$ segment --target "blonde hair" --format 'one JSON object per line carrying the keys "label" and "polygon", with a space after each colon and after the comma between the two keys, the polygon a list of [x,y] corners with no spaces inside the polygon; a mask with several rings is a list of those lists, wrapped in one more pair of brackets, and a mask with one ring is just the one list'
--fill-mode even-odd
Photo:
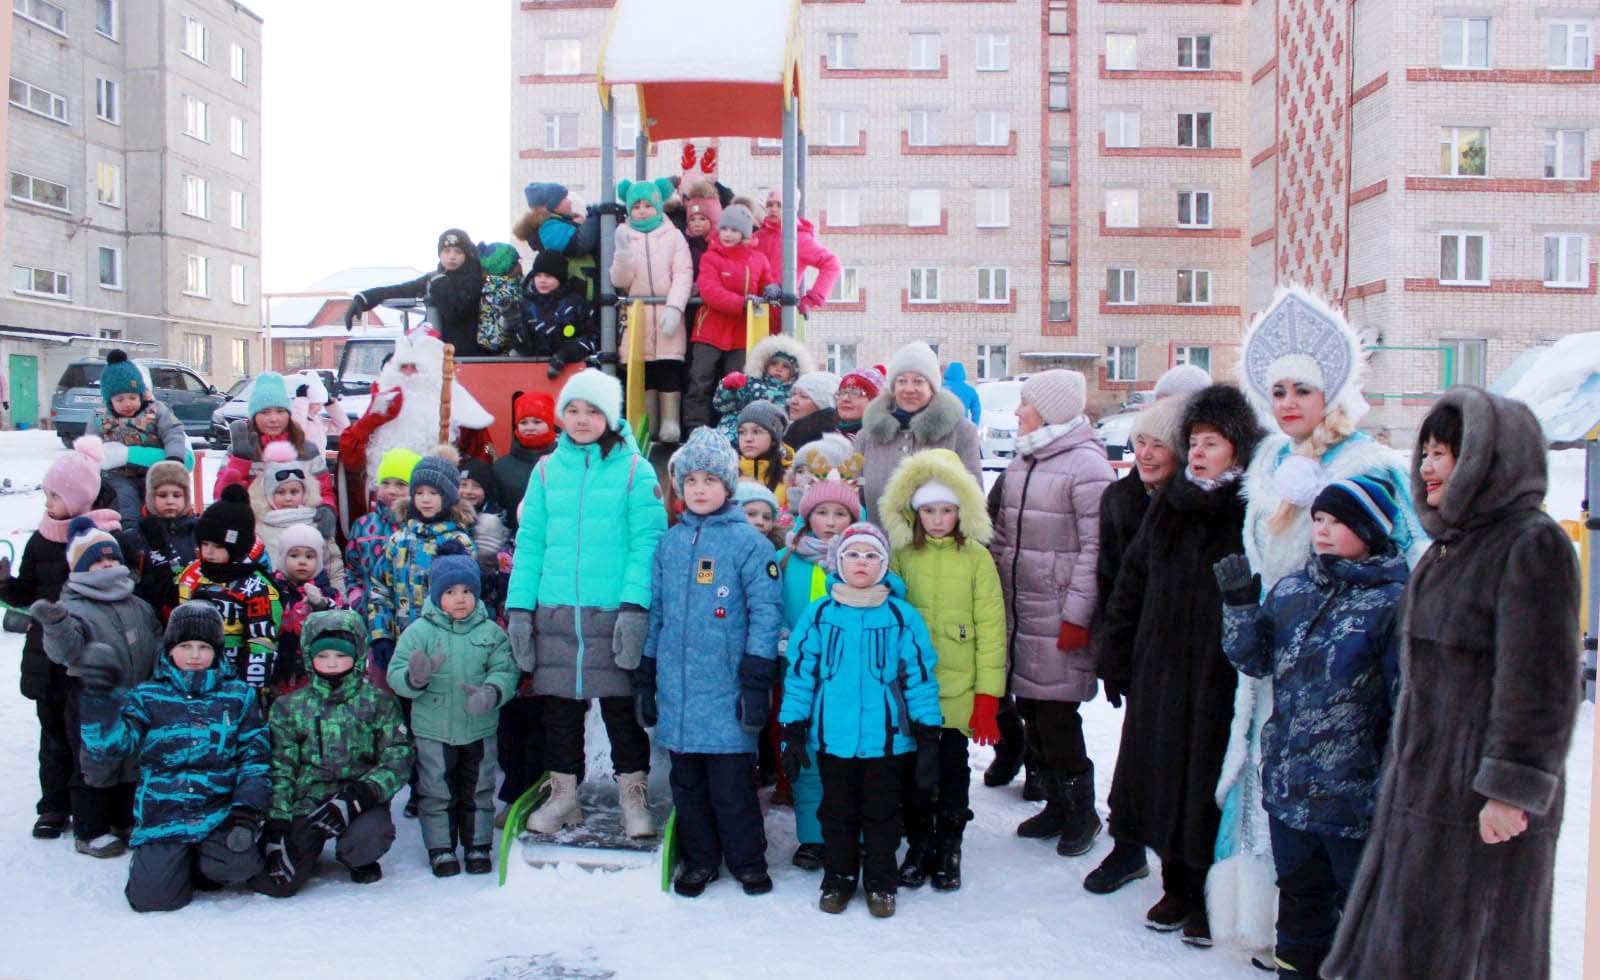
{"label": "blonde hair", "polygon": [[[1308,438],[1294,446],[1292,452],[1317,461],[1333,447],[1341,443],[1356,431],[1356,422],[1342,406],[1335,406],[1327,411],[1321,421]],[[1274,534],[1281,534],[1292,525],[1304,508],[1283,500],[1267,523],[1268,530]]]}

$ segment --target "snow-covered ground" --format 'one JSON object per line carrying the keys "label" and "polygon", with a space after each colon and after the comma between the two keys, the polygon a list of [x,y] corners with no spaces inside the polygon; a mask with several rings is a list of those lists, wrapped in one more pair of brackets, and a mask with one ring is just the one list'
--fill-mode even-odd
{"label": "snow-covered ground", "polygon": [[[965,846],[964,888],[954,895],[901,891],[899,913],[889,921],[872,920],[859,900],[841,917],[816,910],[817,878],[787,864],[794,840],[789,810],[768,813],[769,855],[777,887],[771,895],[750,899],[725,879],[694,902],[663,895],[654,870],[591,874],[568,868],[513,867],[504,889],[489,878],[432,879],[414,821],[397,819],[401,831],[379,884],[353,887],[330,859],[302,895],[282,902],[233,890],[201,895],[183,912],[138,916],[122,897],[128,859],[100,861],[74,854],[70,840],[39,842],[29,836],[37,793],[34,710],[16,691],[21,636],[0,633],[0,791],[0,919],[10,930],[0,945],[0,977],[253,977],[532,978],[536,977],[893,976],[965,979],[1011,977],[1264,978],[1234,949],[1198,951],[1142,928],[1143,911],[1160,897],[1157,873],[1106,898],[1085,893],[1080,882],[1110,848],[1104,836],[1086,857],[1057,858],[1051,843],[1018,840],[1012,828],[1037,808],[1020,800],[1019,787],[986,790],[978,779],[991,751],[973,749],[973,822]],[[1553,945],[1556,977],[1580,976],[1595,715],[1584,705],[1570,758],[1567,814],[1558,857]],[[0,475],[18,486],[37,482],[61,446],[50,433],[0,433]],[[1121,714],[1097,699],[1083,709],[1090,754],[1095,760],[1102,813],[1118,740]],[[0,535],[21,549],[42,510],[42,496],[35,494],[0,495]]]}

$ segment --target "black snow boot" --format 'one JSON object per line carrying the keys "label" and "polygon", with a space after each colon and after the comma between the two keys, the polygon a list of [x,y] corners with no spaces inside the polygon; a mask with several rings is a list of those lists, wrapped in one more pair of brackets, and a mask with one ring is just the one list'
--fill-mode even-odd
{"label": "black snow boot", "polygon": [[960,811],[942,813],[938,820],[935,838],[936,844],[936,854],[931,879],[932,887],[937,891],[955,891],[961,888],[961,871],[962,843],[965,825],[973,818],[970,809]]}
{"label": "black snow boot", "polygon": [[459,874],[461,870],[461,866],[453,850],[448,848],[431,849],[428,856],[433,875],[437,877],[449,877]]}
{"label": "black snow boot", "polygon": [[1036,764],[1033,753],[1024,751],[1024,782],[1022,792],[1022,798],[1029,802],[1042,802],[1046,800],[1048,792],[1044,784],[1041,767]]}
{"label": "black snow boot", "polygon": [[355,867],[349,869],[349,877],[351,882],[357,884],[369,884],[381,880],[383,875],[380,862],[373,862],[368,864]]}
{"label": "black snow boot", "polygon": [[1084,772],[1066,778],[1063,782],[1063,800],[1066,810],[1066,817],[1057,846],[1057,854],[1064,856],[1078,856],[1087,852],[1102,829],[1102,823],[1096,812],[1094,802],[1094,773],[1092,765]]}
{"label": "black snow boot", "polygon": [[856,890],[858,880],[853,876],[833,875],[829,874],[824,877],[819,903],[820,911],[832,914],[842,913],[851,901]]}
{"label": "black snow boot", "polygon": [[66,831],[70,823],[70,817],[68,813],[48,812],[39,815],[32,828],[32,836],[37,839],[59,839]]}
{"label": "black snow boot", "polygon": [[773,882],[769,874],[765,871],[753,871],[734,875],[741,885],[746,895],[757,896],[770,893],[773,889]]}
{"label": "black snow boot", "polygon": [[995,746],[994,759],[983,775],[984,784],[989,787],[999,787],[1009,785],[1015,778],[1023,763],[1024,751],[1024,731],[1020,716],[1017,711],[1014,699],[1009,696],[1001,700],[996,719],[1001,738]]}
{"label": "black snow boot", "polygon": [[475,845],[466,848],[464,853],[466,873],[470,875],[490,874],[492,870],[492,848],[486,845]]}
{"label": "black snow boot", "polygon": [[1024,838],[1045,839],[1060,835],[1067,824],[1067,812],[1065,802],[1065,776],[1052,770],[1042,770],[1040,776],[1045,792],[1046,806],[1042,811],[1021,823],[1016,830],[1017,835]]}
{"label": "black snow boot", "polygon": [[899,868],[898,879],[901,885],[914,889],[922,887],[935,865],[935,845],[933,828],[928,820],[913,820],[908,816],[905,822],[908,845],[905,857]]}
{"label": "black snow boot", "polygon": [[811,871],[821,870],[823,866],[824,854],[824,846],[819,843],[802,843],[796,849],[792,857],[793,865],[804,870]]}
{"label": "black snow boot", "polygon": [[674,891],[680,896],[692,898],[700,896],[709,884],[719,878],[719,870],[715,868],[708,869],[702,868],[686,868],[680,871],[674,882]]}
{"label": "black snow boot", "polygon": [[1094,894],[1110,894],[1130,882],[1149,876],[1149,868],[1144,846],[1136,843],[1117,840],[1110,854],[1084,879],[1084,888]]}

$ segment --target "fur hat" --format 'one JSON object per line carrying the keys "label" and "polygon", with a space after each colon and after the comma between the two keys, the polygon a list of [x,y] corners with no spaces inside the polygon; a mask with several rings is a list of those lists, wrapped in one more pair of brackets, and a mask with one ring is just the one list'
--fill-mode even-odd
{"label": "fur hat", "polygon": [[376,479],[380,482],[387,479],[401,479],[409,484],[413,470],[422,457],[419,453],[404,447],[397,447],[382,453]]}
{"label": "fur hat", "polygon": [[1399,507],[1393,496],[1393,489],[1386,481],[1368,476],[1357,476],[1332,482],[1318,494],[1311,507],[1311,513],[1325,512],[1347,526],[1375,553],[1382,553],[1388,550],[1396,523],[1400,518]]}
{"label": "fur hat", "polygon": [[668,474],[677,493],[682,497],[685,478],[692,472],[705,471],[722,482],[731,498],[735,493],[739,478],[739,457],[733,446],[712,427],[702,426],[693,430],[683,444],[669,459]]}
{"label": "fur hat", "polygon": [[836,395],[840,382],[839,376],[827,371],[812,371],[798,376],[791,390],[803,393],[821,410],[834,408]]}
{"label": "fur hat", "polygon": [[1360,337],[1343,316],[1317,297],[1297,285],[1279,289],[1271,306],[1255,320],[1244,338],[1240,368],[1250,395],[1264,413],[1270,412],[1272,385],[1283,380],[1302,382],[1323,392],[1327,409],[1342,408],[1352,422],[1359,420],[1369,408],[1361,392],[1364,358]]}
{"label": "fur hat", "polygon": [[120,544],[115,536],[97,527],[92,519],[86,516],[73,517],[69,524],[66,556],[69,570],[74,573],[88,571],[91,565],[104,558],[111,558],[121,563],[124,559]]}
{"label": "fur hat", "polygon": [[569,402],[580,400],[592,405],[604,415],[610,428],[619,432],[624,428],[623,407],[623,392],[618,379],[596,368],[586,368],[570,377],[560,391],[556,404],[556,416],[560,417]]}
{"label": "fur hat", "polygon": [[913,542],[917,508],[927,503],[938,502],[955,503],[959,509],[959,527],[963,536],[981,545],[987,544],[992,535],[993,527],[982,488],[955,453],[947,449],[928,449],[907,456],[896,466],[880,498],[877,510],[889,539],[895,548],[905,548]]}
{"label": "fur hat", "polygon": [[755,222],[751,213],[744,205],[734,204],[723,210],[718,221],[718,228],[736,230],[747,240],[753,235],[755,228]]}
{"label": "fur hat", "polygon": [[526,185],[524,190],[525,201],[530,209],[542,207],[548,211],[553,212],[557,210],[562,201],[569,197],[567,188],[563,185],[553,182],[533,182]]}
{"label": "fur hat", "polygon": [[272,497],[280,486],[293,482],[299,482],[309,495],[310,488],[307,477],[307,464],[298,459],[293,447],[287,440],[279,440],[267,445],[262,452],[264,465],[261,476],[263,492],[270,504]]}
{"label": "fur hat", "polygon": [[74,440],[71,451],[57,458],[48,469],[42,480],[42,488],[62,499],[70,515],[80,515],[90,510],[101,489],[101,463],[104,443],[98,436],[86,435]]}
{"label": "fur hat", "polygon": [[437,491],[443,499],[441,514],[455,507],[459,499],[459,487],[461,476],[459,465],[460,454],[453,446],[441,445],[417,462],[411,473],[410,487],[413,500],[418,487],[428,487]]}
{"label": "fur hat", "polygon": [[757,424],[769,433],[775,446],[780,443],[788,425],[788,420],[783,408],[768,400],[758,399],[745,406],[738,415],[738,422],[740,426],[748,422]]}
{"label": "fur hat", "polygon": [[568,264],[564,254],[552,249],[543,249],[536,254],[532,264],[531,273],[535,275],[543,274],[556,278],[558,282],[564,284],[568,276]]}
{"label": "fur hat", "polygon": [[882,558],[875,584],[882,581],[889,571],[891,548],[887,535],[877,526],[869,522],[861,521],[852,524],[830,542],[829,553],[829,567],[837,573],[840,567],[840,556],[853,545],[871,544],[880,554]]}
{"label": "fur hat", "polygon": [[1239,388],[1226,384],[1215,384],[1190,396],[1186,405],[1180,432],[1181,448],[1174,447],[1181,457],[1185,456],[1192,432],[1198,425],[1207,425],[1218,431],[1233,446],[1235,466],[1248,467],[1256,447],[1265,434],[1251,405]]}
{"label": "fur hat", "polygon": [[1022,383],[1020,395],[1021,401],[1032,406],[1047,425],[1059,425],[1069,422],[1083,414],[1086,401],[1086,380],[1080,372],[1066,369],[1051,369],[1034,374]]}
{"label": "fur hat", "polygon": [[802,524],[807,524],[812,513],[821,505],[827,503],[837,503],[844,507],[854,521],[859,520],[863,512],[859,491],[854,485],[835,476],[813,482],[807,489],[800,500],[799,513]]}
{"label": "fur hat", "polygon": [[223,653],[224,641],[224,625],[220,611],[208,601],[193,598],[176,607],[169,616],[163,638],[163,648],[167,653],[183,642],[198,641],[209,645],[217,655],[218,660],[213,663],[214,669]]}
{"label": "fur hat", "polygon": [[109,352],[98,382],[102,398],[108,409],[113,397],[120,394],[138,394],[145,399],[151,398],[151,393],[138,366],[131,362],[124,351],[118,349]]}
{"label": "fur hat", "polygon": [[1195,365],[1185,364],[1168,369],[1157,381],[1153,391],[1153,396],[1157,401],[1170,397],[1192,394],[1212,384],[1213,380],[1209,372]]}
{"label": "fur hat", "polygon": [[451,540],[440,545],[429,566],[428,575],[429,600],[437,606],[446,591],[455,585],[466,585],[475,597],[481,597],[481,578],[477,560],[469,555],[459,542]]}
{"label": "fur hat", "polygon": [[1182,419],[1189,399],[1187,394],[1165,397],[1143,408],[1136,417],[1129,433],[1129,442],[1134,443],[1141,434],[1154,439],[1183,458],[1187,447],[1180,443]]}
{"label": "fur hat", "polygon": [[326,542],[314,526],[310,524],[295,524],[287,527],[278,538],[275,553],[271,555],[274,568],[280,570],[284,568],[284,560],[293,548],[301,547],[311,549],[316,556],[313,577],[324,569],[323,555]]}
{"label": "fur hat", "polygon": [[782,334],[774,334],[763,338],[749,349],[746,359],[746,371],[752,376],[762,375],[772,359],[779,357],[790,359],[796,377],[813,372],[816,362],[806,347],[792,337]]}
{"label": "fur hat", "polygon": [[507,243],[479,243],[477,247],[480,265],[486,274],[499,276],[508,274],[516,265],[520,258],[515,246]]}
{"label": "fur hat", "polygon": [[883,373],[874,366],[869,365],[853,369],[841,377],[838,388],[854,387],[864,391],[869,400],[876,398],[886,383]]}
{"label": "fur hat", "polygon": [[741,507],[750,502],[761,502],[768,506],[775,521],[779,515],[780,508],[776,498],[772,491],[759,481],[751,478],[741,478],[735,485],[733,493],[733,502]]}
{"label": "fur hat", "polygon": [[205,509],[196,523],[195,538],[197,543],[208,542],[223,546],[227,551],[231,562],[238,563],[246,560],[256,541],[254,513],[251,509],[248,492],[240,484],[231,484],[224,488],[220,498]]}
{"label": "fur hat", "polygon": [[914,341],[905,345],[894,353],[888,362],[887,381],[891,386],[899,375],[906,373],[916,373],[926,378],[935,392],[941,389],[943,382],[942,373],[939,368],[938,356],[929,345],[921,341]]}
{"label": "fur hat", "polygon": [[153,512],[155,492],[158,488],[164,486],[178,486],[184,491],[184,512],[188,511],[192,505],[190,475],[183,463],[175,460],[162,460],[152,465],[147,472],[145,482],[145,506]]}
{"label": "fur hat", "polygon": [[247,417],[253,419],[256,414],[270,408],[280,408],[288,412],[291,408],[291,402],[285,379],[281,373],[268,371],[257,376],[252,387],[247,409]]}

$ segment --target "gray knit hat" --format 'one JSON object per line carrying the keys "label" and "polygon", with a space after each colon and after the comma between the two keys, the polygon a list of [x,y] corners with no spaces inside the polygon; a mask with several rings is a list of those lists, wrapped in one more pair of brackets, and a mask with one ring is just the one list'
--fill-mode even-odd
{"label": "gray knit hat", "polygon": [[224,641],[223,621],[219,611],[209,602],[202,600],[190,600],[179,605],[169,616],[163,640],[163,649],[169,652],[176,646],[186,641],[199,641],[208,644],[219,656],[223,653]]}
{"label": "gray knit hat", "polygon": [[730,497],[734,495],[739,482],[739,457],[731,444],[714,428],[704,426],[694,429],[680,448],[672,454],[668,464],[668,473],[674,487],[681,497],[685,478],[691,473],[697,471],[707,472],[724,484]]}
{"label": "gray knit hat", "polygon": [[442,511],[448,511],[455,506],[459,498],[459,489],[461,474],[457,463],[458,455],[454,458],[441,452],[437,449],[417,462],[412,472],[410,490],[413,498],[418,487],[428,487],[438,491],[443,499]]}
{"label": "gray knit hat", "polygon": [[759,399],[745,406],[738,416],[738,425],[750,422],[760,425],[770,433],[774,444],[780,442],[788,426],[788,418],[783,408],[768,400]]}
{"label": "gray knit hat", "polygon": [[719,220],[719,229],[730,229],[739,231],[748,240],[754,233],[755,227],[755,221],[749,210],[741,205],[731,205],[724,210]]}
{"label": "gray knit hat", "polygon": [[1050,369],[1033,375],[1023,382],[1021,390],[1021,400],[1035,408],[1047,425],[1056,425],[1068,422],[1084,413],[1086,401],[1086,380],[1080,372],[1064,369]]}

